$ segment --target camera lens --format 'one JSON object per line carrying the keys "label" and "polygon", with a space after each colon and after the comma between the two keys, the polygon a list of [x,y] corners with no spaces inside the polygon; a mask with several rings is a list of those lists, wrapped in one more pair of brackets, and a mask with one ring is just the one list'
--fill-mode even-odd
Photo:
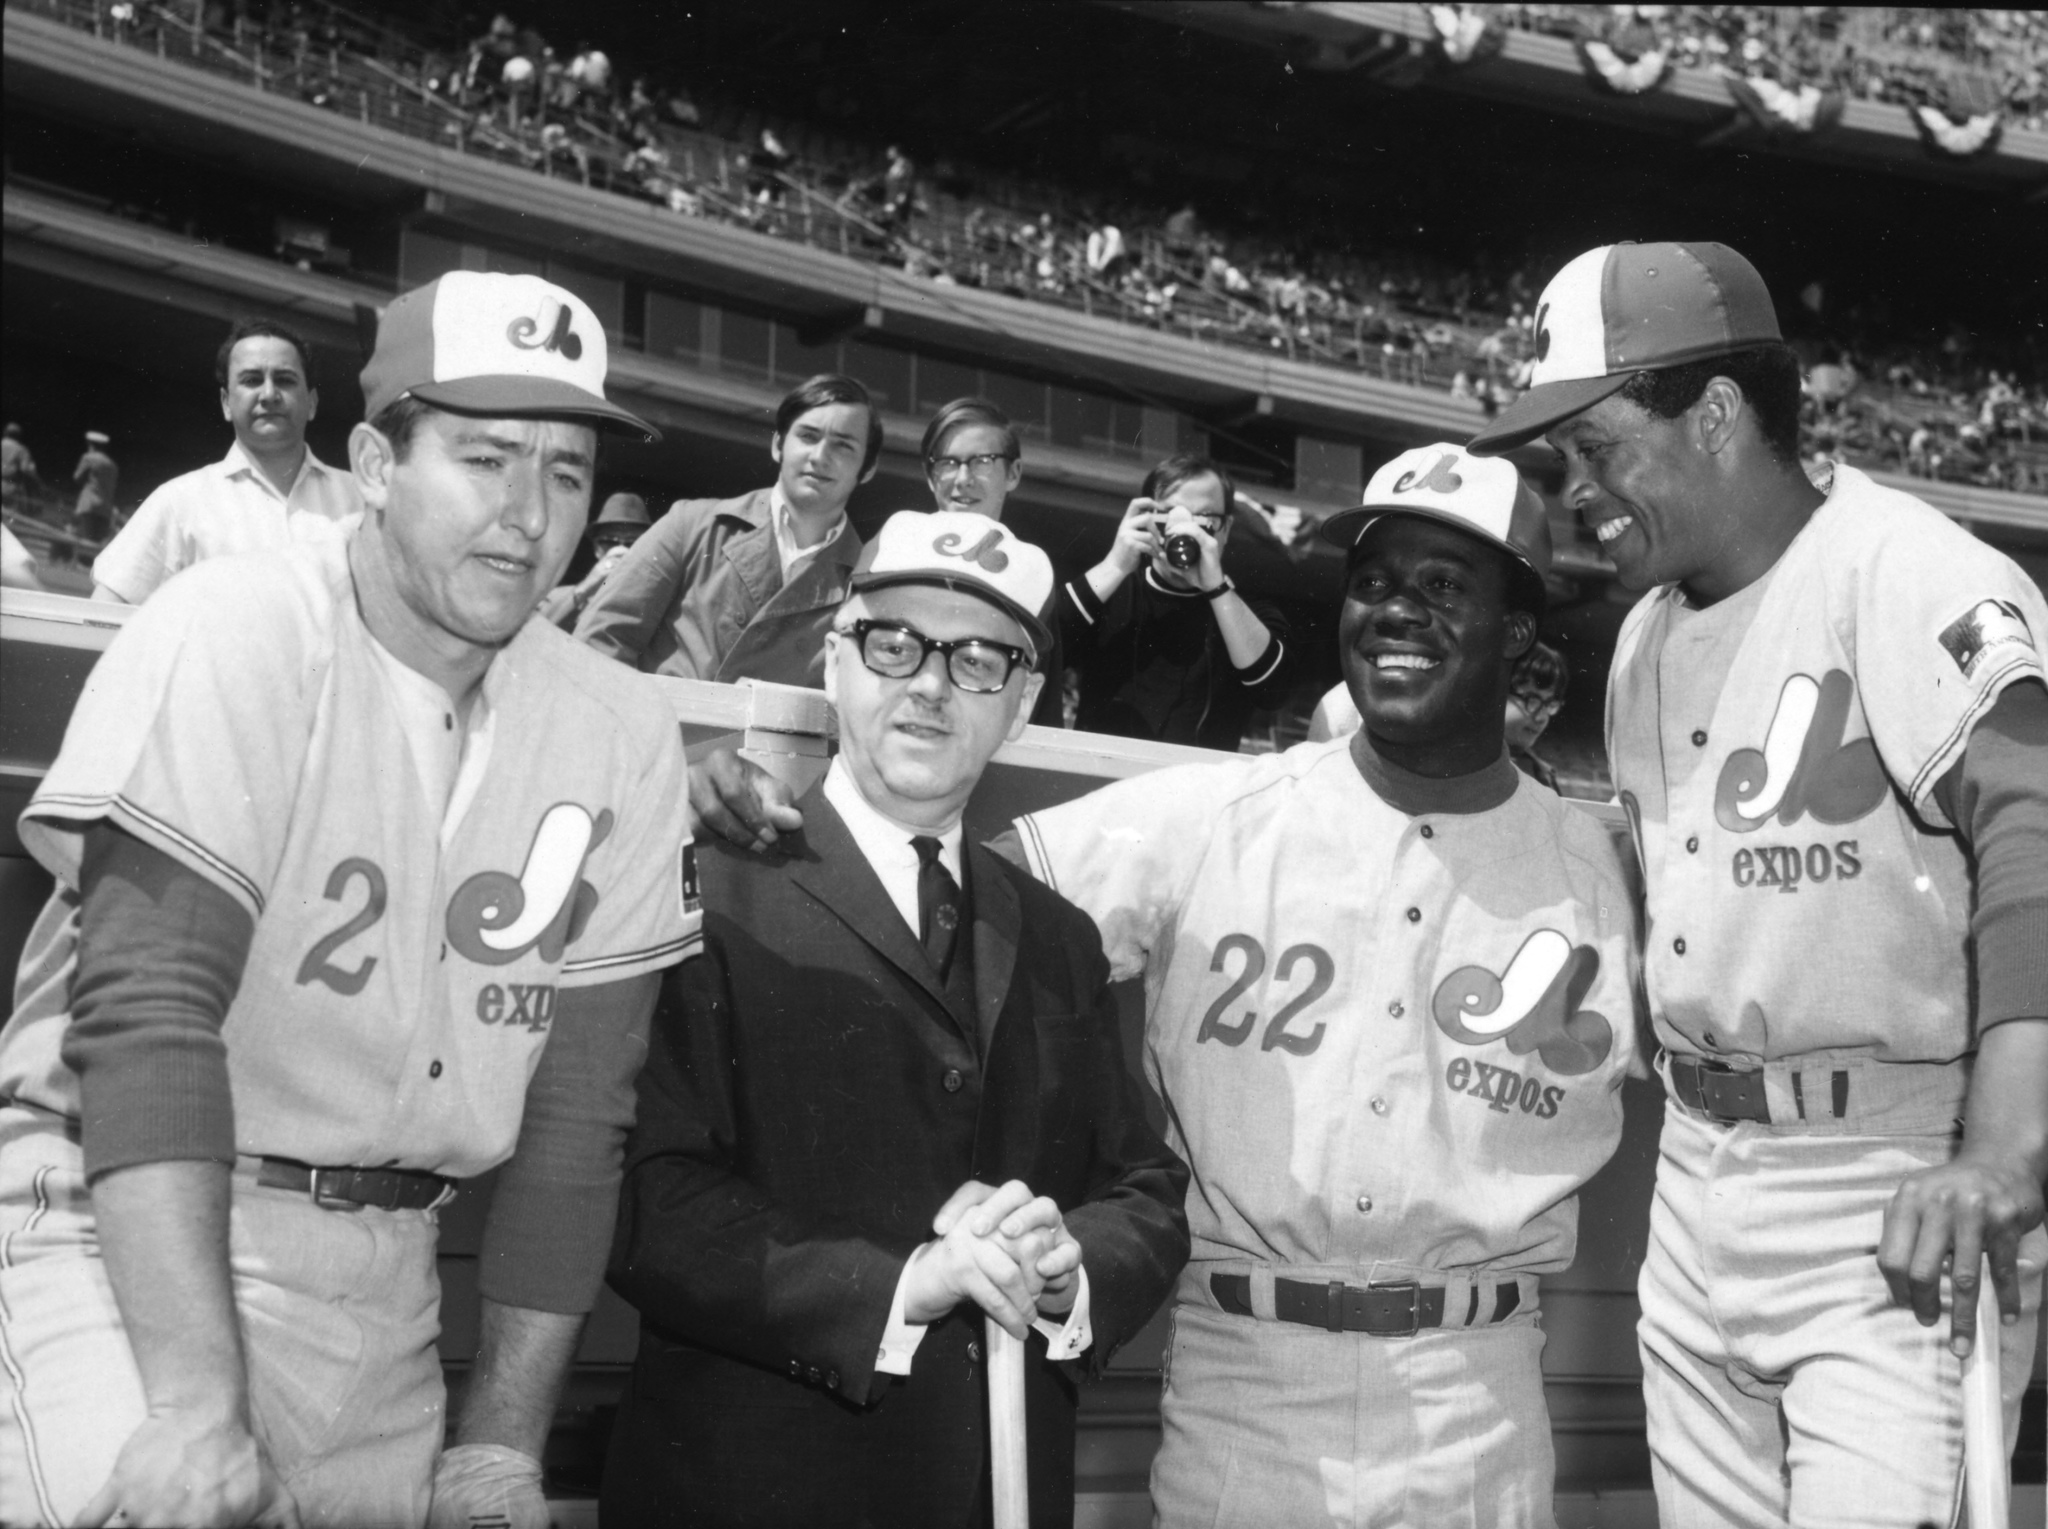
{"label": "camera lens", "polygon": [[1201,548],[1195,537],[1184,532],[1167,537],[1164,546],[1166,560],[1171,567],[1184,571],[1195,568],[1200,560]]}

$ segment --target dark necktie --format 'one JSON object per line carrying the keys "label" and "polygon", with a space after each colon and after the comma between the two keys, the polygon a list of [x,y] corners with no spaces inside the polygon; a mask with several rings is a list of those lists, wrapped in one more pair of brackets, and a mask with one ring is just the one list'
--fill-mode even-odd
{"label": "dark necktie", "polygon": [[930,836],[916,836],[910,841],[920,861],[918,882],[919,932],[923,948],[942,981],[948,975],[958,929],[960,895],[959,886],[941,859],[940,841]]}

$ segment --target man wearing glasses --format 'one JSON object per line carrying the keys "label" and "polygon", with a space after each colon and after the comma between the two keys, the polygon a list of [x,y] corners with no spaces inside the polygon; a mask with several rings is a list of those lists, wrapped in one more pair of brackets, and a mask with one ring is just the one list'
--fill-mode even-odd
{"label": "man wearing glasses", "polygon": [[1026,1395],[1033,1503],[1072,1505],[1074,1388],[1047,1360],[1083,1359],[1094,1370],[1152,1314],[1186,1258],[1185,1170],[1148,1126],[1123,1057],[1100,939],[1085,914],[962,835],[961,813],[993,753],[1020,733],[1043,679],[1032,671],[1054,578],[1046,555],[984,516],[897,513],[865,551],[825,644],[824,688],[839,711],[840,753],[776,857],[707,842],[695,868],[706,916],[704,950],[668,983],[642,1079],[610,1282],[642,1312],[640,1349],[610,1449],[601,1507],[607,1522],[662,1524],[968,1523],[988,1491],[981,1314],[1030,1339]]}
{"label": "man wearing glasses", "polygon": [[1276,607],[1246,601],[1222,569],[1235,508],[1234,486],[1223,469],[1202,456],[1175,455],[1155,466],[1127,510],[1108,555],[1084,575],[1061,586],[1060,624],[1069,660],[1081,671],[1077,726],[1083,730],[1236,751],[1250,712],[1283,703],[1291,677],[1285,623]]}
{"label": "man wearing glasses", "polygon": [[[1024,478],[1020,440],[1010,419],[996,404],[984,398],[962,397],[939,407],[926,427],[919,449],[936,510],[967,512],[1002,521],[1007,500]],[[1057,622],[1049,623],[1053,640],[1040,654],[1039,672],[1048,678],[1030,715],[1031,722],[1054,727],[1065,726],[1063,683],[1065,665]]]}
{"label": "man wearing glasses", "polygon": [[583,612],[574,634],[600,652],[646,672],[725,681],[744,678],[815,687],[821,682],[823,635],[842,599],[862,544],[845,511],[853,491],[874,476],[883,440],[881,420],[864,386],[851,377],[821,373],[781,399],[769,448],[779,473],[775,485],[731,500],[680,500],[636,542]]}

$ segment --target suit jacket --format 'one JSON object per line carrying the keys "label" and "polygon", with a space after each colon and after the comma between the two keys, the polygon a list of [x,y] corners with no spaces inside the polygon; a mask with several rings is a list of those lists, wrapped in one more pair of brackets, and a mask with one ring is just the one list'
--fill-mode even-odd
{"label": "suit jacket", "polygon": [[574,634],[605,654],[647,672],[724,681],[746,678],[817,688],[822,685],[824,635],[849,589],[849,578],[863,544],[849,521],[784,584],[772,526],[770,489],[732,499],[678,501],[635,542],[582,613]]}
{"label": "suit jacket", "polygon": [[[804,837],[788,858],[768,858],[711,842],[695,851],[705,911],[703,954],[669,974],[640,1088],[610,1281],[643,1314],[640,1348],[608,1456],[602,1507],[609,1523],[971,1525],[988,1517],[986,1380],[980,1312],[964,1306],[928,1329],[907,1378],[874,1369],[898,1277],[941,1205],[963,1181],[1020,1179],[1056,1200],[1085,1255],[1094,1341],[1086,1362],[1098,1368],[1159,1306],[1186,1257],[1185,1169],[1150,1128],[1124,1061],[1100,938],[1088,916],[978,845],[965,848],[972,979],[940,980],[835,811],[817,791],[804,802]],[[1074,1389],[1033,1334],[1026,1389],[1034,1523],[1068,1524],[1073,1512]]]}

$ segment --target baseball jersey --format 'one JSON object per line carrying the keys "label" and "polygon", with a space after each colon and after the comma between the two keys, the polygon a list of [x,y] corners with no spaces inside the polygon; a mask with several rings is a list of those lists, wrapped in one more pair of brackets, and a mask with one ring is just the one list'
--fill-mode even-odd
{"label": "baseball jersey", "polygon": [[556,1013],[558,989],[622,979],[670,965],[696,947],[699,918],[682,889],[686,772],[677,726],[634,674],[532,621],[492,661],[475,705],[488,710],[449,798],[432,791],[400,721],[408,699],[358,613],[343,542],[201,563],[140,608],[93,670],[56,761],[21,819],[22,840],[60,884],[24,952],[15,1014],[0,1037],[0,1092],[75,1118],[79,1083],[60,1058],[77,936],[81,827],[107,820],[168,854],[233,897],[255,920],[246,966],[223,1025],[238,1151],[321,1164],[395,1166],[469,1177],[507,1158],[516,1142],[526,1088]]}
{"label": "baseball jersey", "polygon": [[158,487],[93,562],[93,579],[133,605],[142,603],[171,575],[196,562],[213,557],[280,548],[301,540],[346,536],[364,508],[353,474],[321,463],[309,448],[288,494],[281,495],[236,442],[222,460],[172,479]]}
{"label": "baseball jersey", "polygon": [[1643,863],[1648,909],[1645,969],[1653,1025],[1667,1049],[1752,1062],[1831,1051],[1896,1062],[1951,1062],[1973,1047],[1968,947],[1972,894],[1967,856],[1932,789],[1960,757],[1972,727],[2013,680],[2042,676],[2048,605],[2021,569],[1916,498],[1837,465],[1828,497],[1766,576],[1706,609],[1693,609],[1675,584],[1652,591],[1624,621],[1609,681],[1608,754]]}
{"label": "baseball jersey", "polygon": [[1156,771],[1018,821],[1033,873],[1095,917],[1115,976],[1145,975],[1147,1067],[1167,1106],[1171,1142],[1192,1167],[1187,1207],[1195,1260],[1365,1268],[1382,1261],[1422,1269],[1540,1273],[1565,1268],[1575,1251],[1577,1189],[1611,1156],[1621,1129],[1620,1083],[1633,1055],[1633,912],[1616,851],[1601,826],[1519,775],[1507,800],[1487,811],[1403,813],[1369,787],[1341,739],[1256,758]]}

